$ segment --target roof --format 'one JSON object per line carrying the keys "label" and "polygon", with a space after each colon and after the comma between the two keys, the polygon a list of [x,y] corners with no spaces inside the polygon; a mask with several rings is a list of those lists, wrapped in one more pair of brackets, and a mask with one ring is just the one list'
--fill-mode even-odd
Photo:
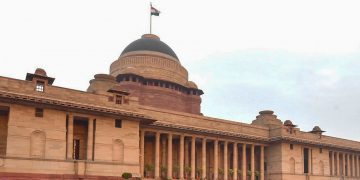
{"label": "roof", "polygon": [[177,55],[175,53],[166,43],[162,42],[158,36],[151,34],[144,34],[141,38],[136,40],[131,43],[122,51],[121,55],[122,55],[129,52],[138,51],[153,51],[163,53],[169,55],[173,57],[179,62]]}

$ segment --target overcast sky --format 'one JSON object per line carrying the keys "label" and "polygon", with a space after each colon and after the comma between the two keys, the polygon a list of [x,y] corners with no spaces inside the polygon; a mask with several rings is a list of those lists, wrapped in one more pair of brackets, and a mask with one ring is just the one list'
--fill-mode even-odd
{"label": "overcast sky", "polygon": [[[180,1],[154,0],[152,5],[161,11],[160,17],[153,17],[153,31],[176,52],[183,66],[188,69],[190,77],[204,91],[202,107],[202,112],[207,116],[229,119],[249,123],[253,120],[260,110],[273,109],[281,120],[290,119],[304,131],[310,131],[314,125],[320,126],[328,135],[351,139],[360,140],[360,0],[263,0],[234,1],[184,0]],[[0,2],[0,75],[24,80],[26,72],[32,72],[38,67],[44,68],[50,76],[55,77],[55,85],[82,90],[86,90],[93,75],[99,73],[108,73],[110,64],[116,59],[127,45],[149,31],[149,1],[135,0],[109,0],[105,1],[77,0],[50,1],[46,0],[5,0]]]}

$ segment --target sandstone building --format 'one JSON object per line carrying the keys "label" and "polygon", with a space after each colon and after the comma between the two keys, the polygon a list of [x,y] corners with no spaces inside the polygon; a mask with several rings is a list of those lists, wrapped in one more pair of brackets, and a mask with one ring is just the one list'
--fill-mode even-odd
{"label": "sandstone building", "polygon": [[0,179],[26,179],[30,178],[49,179],[116,179],[126,172],[132,173],[136,177],[155,179],[165,178],[170,179],[278,180],[335,180],[344,179],[351,180],[360,179],[360,143],[353,141],[323,135],[323,131],[317,126],[310,132],[301,131],[290,120],[282,121],[270,110],[260,111],[251,124],[247,124],[208,117],[201,114],[201,96],[203,92],[195,83],[188,80],[188,72],[181,64],[175,52],[155,35],[146,34],[125,48],[118,59],[111,64],[109,74],[96,74],[91,81],[87,91],[80,91],[52,85],[56,78],[49,77],[43,69],[38,69],[33,73],[27,73],[25,81],[6,77],[0,77]]}

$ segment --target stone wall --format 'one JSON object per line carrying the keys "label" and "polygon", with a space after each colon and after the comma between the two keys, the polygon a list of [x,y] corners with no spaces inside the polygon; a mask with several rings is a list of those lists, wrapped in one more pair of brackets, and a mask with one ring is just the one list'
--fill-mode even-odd
{"label": "stone wall", "polygon": [[[66,116],[67,112],[59,111],[52,109],[44,109],[44,117],[35,117],[35,107],[12,104],[10,108],[7,149],[7,154],[4,166],[0,168],[0,172],[16,172],[27,173],[50,174],[80,174],[111,176],[119,176],[124,172],[130,172],[135,174],[139,174],[139,122],[123,119],[122,122],[122,128],[115,128],[115,122],[114,118],[103,117],[84,114],[73,114],[74,117],[84,117],[96,119],[95,150],[95,161],[88,160],[80,161],[74,167],[74,161],[70,159],[66,159]],[[87,130],[81,127],[78,134],[74,133],[74,137],[82,134],[81,138],[86,139],[85,135]],[[86,144],[85,149],[82,154],[82,159],[86,159]],[[3,122],[3,116],[0,121]],[[77,125],[75,124],[75,130]]]}

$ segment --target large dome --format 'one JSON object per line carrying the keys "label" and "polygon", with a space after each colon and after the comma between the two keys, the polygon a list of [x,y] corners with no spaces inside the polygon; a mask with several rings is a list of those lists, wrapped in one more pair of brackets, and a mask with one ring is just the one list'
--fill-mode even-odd
{"label": "large dome", "polygon": [[134,74],[148,79],[158,80],[176,83],[185,87],[188,87],[188,72],[181,64],[174,51],[167,45],[161,41],[159,37],[153,34],[143,34],[140,39],[136,40],[127,46],[122,52],[119,58],[111,64],[110,69],[110,74],[115,77],[118,77],[118,75],[130,74]]}
{"label": "large dome", "polygon": [[175,53],[166,43],[162,42],[158,36],[151,34],[144,34],[140,39],[136,40],[131,43],[122,51],[121,55],[123,55],[126,53],[136,51],[151,51],[163,53],[173,57],[175,60],[179,62],[177,55]]}

